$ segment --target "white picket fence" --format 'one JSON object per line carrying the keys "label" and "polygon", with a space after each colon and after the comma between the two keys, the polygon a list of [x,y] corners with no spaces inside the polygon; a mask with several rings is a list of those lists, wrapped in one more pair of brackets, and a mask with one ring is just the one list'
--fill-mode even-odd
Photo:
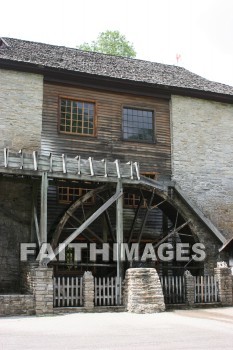
{"label": "white picket fence", "polygon": [[217,281],[215,277],[216,276],[195,276],[195,303],[207,303],[218,302],[218,288]]}
{"label": "white picket fence", "polygon": [[121,279],[119,279],[119,284],[117,277],[98,277],[100,278],[95,278],[94,282],[95,284],[95,306],[114,306],[121,305],[122,299],[122,286]]}
{"label": "white picket fence", "polygon": [[54,277],[54,307],[78,307],[83,305],[82,286],[82,277]]}
{"label": "white picket fence", "polygon": [[185,303],[185,283],[184,276],[169,276],[163,275],[165,276],[160,275],[160,280],[164,295],[164,298],[165,304],[181,304]]}

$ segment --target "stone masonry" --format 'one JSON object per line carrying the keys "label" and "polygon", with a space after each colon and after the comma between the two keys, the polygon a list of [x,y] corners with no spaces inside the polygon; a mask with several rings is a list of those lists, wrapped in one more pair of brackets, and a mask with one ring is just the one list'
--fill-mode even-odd
{"label": "stone masonry", "polygon": [[43,81],[43,76],[36,74],[27,73],[12,71],[1,69],[0,72],[0,152],[3,147],[8,147],[17,151],[22,148],[27,151],[40,149],[42,122]]}
{"label": "stone masonry", "polygon": [[84,274],[83,279],[83,292],[84,308],[88,309],[89,310],[94,308],[94,278],[91,272],[90,271],[86,271]]}
{"label": "stone masonry", "polygon": [[216,275],[219,291],[219,298],[222,305],[227,306],[232,306],[233,304],[232,289],[232,279],[231,268],[229,268],[225,262],[220,262],[222,263],[217,263],[217,267],[215,269],[215,277]]}
{"label": "stone masonry", "polygon": [[204,100],[193,98],[178,96],[172,96],[171,105],[172,159],[172,166],[173,180],[175,180],[184,192],[226,237],[231,237],[233,230],[233,169],[232,165],[233,153],[233,132],[231,127],[233,112],[233,105]]}
{"label": "stone masonry", "polygon": [[154,268],[131,268],[126,271],[126,274],[124,284],[123,298],[123,302],[126,308],[129,312],[142,313],[151,313],[163,311],[165,310],[164,298],[162,289],[158,274]]}

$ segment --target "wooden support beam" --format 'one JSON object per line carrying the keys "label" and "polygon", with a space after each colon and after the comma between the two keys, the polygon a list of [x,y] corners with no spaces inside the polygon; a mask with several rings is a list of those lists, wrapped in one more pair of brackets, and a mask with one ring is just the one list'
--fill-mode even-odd
{"label": "wooden support beam", "polygon": [[63,216],[58,225],[53,235],[51,242],[53,249],[57,246],[59,239],[61,233],[67,221],[79,207],[87,200],[91,198],[98,193],[107,189],[108,187],[109,186],[105,185],[92,190],[87,192],[85,195],[78,199],[77,200],[77,201],[73,203]]}
{"label": "wooden support beam", "polygon": [[[110,216],[108,211],[107,209],[104,213],[105,217],[109,232],[112,238],[113,242],[117,241],[116,240],[115,233],[114,235],[114,230],[112,226]],[[104,199],[101,195],[97,194],[97,197],[101,199],[99,200],[103,201],[101,202],[104,203]],[[109,193],[110,195],[110,190]]]}
{"label": "wooden support beam", "polygon": [[67,172],[67,165],[66,164],[67,160],[67,156],[64,154],[62,154],[62,163],[63,173],[66,174]]}
{"label": "wooden support beam", "polygon": [[78,162],[78,169],[76,174],[81,175],[81,156],[76,156],[75,158]]}
{"label": "wooden support beam", "polygon": [[93,163],[93,159],[94,158],[90,157],[88,159],[90,166],[90,170],[91,176],[92,176],[96,175],[94,174]]}
{"label": "wooden support beam", "polygon": [[117,302],[119,306],[120,304],[120,298],[121,294],[120,287],[120,280],[122,279],[123,275],[123,268],[122,264],[123,258],[122,253],[123,233],[123,195],[122,182],[119,180],[117,184],[117,192],[122,194],[118,198],[116,204],[116,227],[117,247],[117,298]]}
{"label": "wooden support beam", "polygon": [[37,151],[33,151],[33,160],[34,170],[37,171],[38,169],[38,152]]}
{"label": "wooden support beam", "polygon": [[8,161],[9,149],[5,148],[4,149],[4,167],[7,168],[8,166]]}
{"label": "wooden support beam", "polygon": [[47,195],[48,185],[47,172],[45,172],[42,174],[41,183],[41,208],[40,227],[40,239],[42,243],[47,243]]}
{"label": "wooden support beam", "polygon": [[152,204],[154,197],[155,192],[153,189],[149,204],[147,207],[140,230],[140,232],[138,238],[138,244],[140,244],[143,233],[146,223],[149,213],[151,209]]}
{"label": "wooden support beam", "polygon": [[134,228],[137,221],[138,216],[140,212],[140,209],[143,201],[143,197],[141,194],[140,198],[136,211],[131,227],[129,232],[128,245],[131,242],[133,235]]}
{"label": "wooden support beam", "polygon": [[134,162],[136,173],[138,181],[139,179],[140,181],[140,177],[139,166],[138,162]]}
{"label": "wooden support beam", "polygon": [[23,150],[21,150],[23,149],[19,150],[20,158],[20,169],[22,170],[24,165],[23,158]]}
{"label": "wooden support beam", "polygon": [[120,168],[119,164],[119,160],[115,160],[114,162],[116,165],[116,170],[118,179],[122,178],[121,177]]}
{"label": "wooden support beam", "polygon": [[52,173],[53,171],[53,156],[51,152],[49,155],[49,172]]}
{"label": "wooden support beam", "polygon": [[117,188],[116,193],[105,203],[94,213],[78,228],[60,245],[54,250],[53,254],[49,254],[47,258],[41,262],[41,264],[47,266],[48,263],[57,255],[62,251],[64,250],[66,246],[70,243],[77,237],[94,221],[110,206],[120,197],[121,197],[123,193],[121,189]]}
{"label": "wooden support beam", "polygon": [[156,248],[161,244],[164,242],[173,235],[179,232],[180,230],[191,222],[191,220],[188,220],[177,228],[176,228],[173,230],[163,238],[156,244],[152,247]]}
{"label": "wooden support beam", "polygon": [[[104,242],[93,230],[88,227],[86,229],[87,233],[88,232],[96,238],[100,243],[104,243]],[[75,221],[80,225],[84,224],[83,223],[80,219],[76,218],[78,217],[76,216],[73,214],[72,213],[71,218]]]}
{"label": "wooden support beam", "polygon": [[34,242],[35,236],[35,232],[39,248],[41,246],[40,233],[38,221],[37,210],[36,206],[37,200],[37,193],[38,187],[36,183],[33,183],[32,198],[32,213],[31,232],[31,242]]}
{"label": "wooden support beam", "polygon": [[107,160],[106,159],[102,159],[102,161],[104,164],[104,177],[108,177],[107,168]]}

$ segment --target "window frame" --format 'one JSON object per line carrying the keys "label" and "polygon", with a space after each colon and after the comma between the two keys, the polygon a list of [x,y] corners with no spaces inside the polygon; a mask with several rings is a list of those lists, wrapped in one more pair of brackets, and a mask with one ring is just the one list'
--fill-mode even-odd
{"label": "window frame", "polygon": [[[133,143],[131,142],[150,144],[154,144],[157,142],[156,137],[156,124],[155,120],[156,116],[156,112],[155,108],[147,106],[143,106],[131,105],[125,104],[127,105],[122,105],[121,120],[122,120],[121,124],[122,132],[122,141],[129,142]],[[124,118],[123,120],[124,114],[124,109],[131,109],[135,110],[148,111],[152,112],[152,126],[153,130],[152,139],[151,141],[147,140],[140,140],[125,139],[124,136],[124,122],[123,124]]]}
{"label": "window frame", "polygon": [[[59,95],[58,98],[58,124],[57,129],[58,127],[58,133],[61,134],[69,135],[73,136],[90,137],[92,138],[97,136],[97,104],[96,100],[81,98],[73,97],[69,96]],[[93,134],[88,134],[72,132],[63,131],[60,129],[61,125],[61,101],[62,99],[67,100],[69,100],[73,102],[91,103],[94,105],[94,109],[93,128]]]}
{"label": "window frame", "polygon": [[[82,197],[85,194],[92,189],[90,189],[90,188],[66,186],[64,184],[62,187],[62,183],[59,183],[57,186],[57,203],[59,204],[63,204],[65,205],[70,204]],[[77,190],[79,193],[75,200],[69,200],[69,191],[70,189],[75,190]],[[59,192],[61,188],[66,188],[68,192],[67,195],[68,200],[60,199],[60,194]],[[93,196],[87,201],[82,204],[85,206],[91,206],[95,204],[95,196]]]}

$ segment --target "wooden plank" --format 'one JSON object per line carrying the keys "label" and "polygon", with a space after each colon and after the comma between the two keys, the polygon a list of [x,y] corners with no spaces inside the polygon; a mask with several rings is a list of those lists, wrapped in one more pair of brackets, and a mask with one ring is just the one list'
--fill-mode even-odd
{"label": "wooden plank", "polygon": [[46,172],[42,174],[41,183],[41,209],[40,228],[40,239],[42,243],[47,243],[47,197],[48,183],[47,174]]}
{"label": "wooden plank", "polygon": [[[122,250],[123,236],[123,196],[122,183],[119,179],[119,181],[117,185],[117,193],[118,193],[122,194],[118,196],[116,204],[116,227],[117,247],[117,283],[119,287],[119,284],[120,279],[123,275],[123,268],[122,264],[123,258],[122,254],[123,254]],[[120,299],[119,288],[117,290],[118,297],[117,295],[117,305],[121,304],[120,303]]]}
{"label": "wooden plank", "polygon": [[62,306],[61,305],[61,294],[60,281],[60,277],[57,278],[58,292],[58,307]]}
{"label": "wooden plank", "polygon": [[70,306],[70,285],[69,281],[70,279],[68,275],[67,280],[67,285],[66,283],[67,292],[67,297],[66,295],[67,302],[67,306]]}
{"label": "wooden plank", "polygon": [[105,307],[106,303],[106,292],[105,287],[106,289],[105,281],[105,277],[103,277],[102,280],[102,284],[103,298],[103,304]]}
{"label": "wooden plank", "polygon": [[62,306],[65,306],[66,300],[66,284],[65,277],[62,277]]}

